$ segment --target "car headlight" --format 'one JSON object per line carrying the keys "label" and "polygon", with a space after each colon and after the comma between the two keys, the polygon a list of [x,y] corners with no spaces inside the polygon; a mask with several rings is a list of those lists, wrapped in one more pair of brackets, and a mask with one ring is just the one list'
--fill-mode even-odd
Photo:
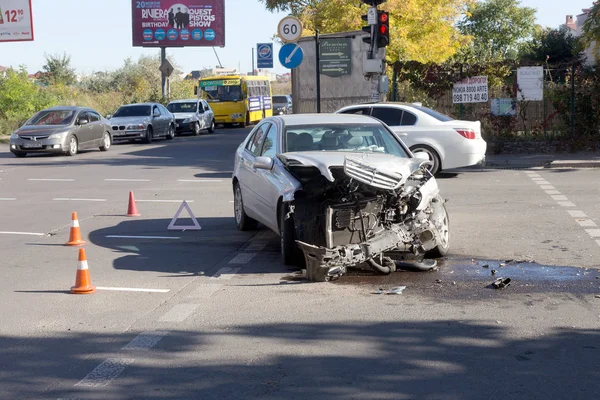
{"label": "car headlight", "polygon": [[134,125],[131,125],[127,126],[127,130],[142,130],[144,129],[144,125],[142,124],[138,124]]}
{"label": "car headlight", "polygon": [[49,136],[49,139],[60,139],[64,137],[64,135],[68,132],[62,132],[58,133],[54,133]]}
{"label": "car headlight", "polygon": [[17,133],[13,132],[12,134],[11,132],[10,139],[18,139],[19,137]]}

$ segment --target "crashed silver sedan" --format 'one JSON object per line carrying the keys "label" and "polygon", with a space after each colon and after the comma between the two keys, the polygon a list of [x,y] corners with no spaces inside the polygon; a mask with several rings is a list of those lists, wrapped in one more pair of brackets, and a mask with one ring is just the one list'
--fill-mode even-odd
{"label": "crashed silver sedan", "polygon": [[397,136],[382,122],[368,116],[337,114],[304,114],[276,116],[264,119],[253,129],[236,151],[232,181],[234,196],[235,221],[240,230],[255,229],[259,221],[280,236],[282,261],[287,265],[305,263],[308,280],[327,281],[341,277],[351,266],[367,266],[379,273],[386,274],[395,271],[395,262],[389,255],[407,251],[417,256],[439,257],[447,254],[449,246],[449,218],[435,179],[427,169],[429,160],[415,157]]}

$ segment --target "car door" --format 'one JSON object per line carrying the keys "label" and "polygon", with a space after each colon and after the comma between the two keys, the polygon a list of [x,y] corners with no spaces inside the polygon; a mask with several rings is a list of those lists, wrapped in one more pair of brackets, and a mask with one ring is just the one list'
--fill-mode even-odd
{"label": "car door", "polygon": [[[256,175],[252,181],[256,192],[257,202],[257,211],[267,226],[277,232],[278,228],[278,221],[277,204],[280,194],[280,183],[271,170],[257,169],[252,172]],[[280,147],[278,130],[276,124],[270,124],[264,140],[261,146],[258,156],[274,158],[279,151]]]}
{"label": "car door", "polygon": [[383,106],[372,106],[371,116],[380,120],[386,124],[406,143],[406,139],[409,134],[402,128],[402,119],[404,111],[403,109],[395,107]]}
{"label": "car door", "polygon": [[91,129],[92,133],[92,142],[90,142],[90,146],[95,147],[100,145],[102,141],[105,130],[100,114],[94,111],[88,111],[88,115],[90,116],[90,121],[89,125],[93,128]]}
{"label": "car door", "polygon": [[[91,123],[91,117],[88,111],[84,110],[78,114],[75,124],[75,128],[74,131],[78,141],[78,147],[81,149],[90,148],[92,144],[93,136],[93,127]],[[85,120],[89,121],[86,123],[81,123]]]}
{"label": "car door", "polygon": [[153,112],[153,119],[154,135],[157,136],[164,136],[166,135],[165,128],[165,120],[158,106],[154,104],[152,114]]}
{"label": "car door", "polygon": [[257,219],[261,222],[267,224],[262,218],[263,213],[259,211],[261,209],[259,197],[256,186],[258,178],[253,165],[256,158],[260,153],[267,131],[271,125],[268,121],[256,126],[239,158],[238,178],[240,185],[244,206],[251,217]]}
{"label": "car door", "polygon": [[209,128],[214,117],[213,116],[212,111],[209,106],[207,102],[203,101],[201,102],[201,106],[203,109],[203,117],[206,129],[207,128]]}
{"label": "car door", "polygon": [[206,118],[203,102],[201,101],[200,100],[197,104],[197,112],[200,129],[204,129],[207,127]]}
{"label": "car door", "polygon": [[161,104],[158,105],[158,106],[163,118],[164,118],[165,130],[165,135],[168,135],[170,126],[173,121],[173,114]]}

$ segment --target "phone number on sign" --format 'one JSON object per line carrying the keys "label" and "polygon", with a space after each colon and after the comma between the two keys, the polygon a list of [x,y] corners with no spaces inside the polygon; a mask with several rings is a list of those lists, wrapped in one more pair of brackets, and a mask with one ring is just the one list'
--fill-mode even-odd
{"label": "phone number on sign", "polygon": [[473,94],[469,93],[464,93],[466,94],[453,94],[453,103],[457,103],[480,102],[484,102],[488,101],[488,97],[487,93],[477,93]]}
{"label": "phone number on sign", "polygon": [[136,1],[136,8],[160,8],[160,2],[158,1],[153,2],[151,1],[148,2],[144,1]]}

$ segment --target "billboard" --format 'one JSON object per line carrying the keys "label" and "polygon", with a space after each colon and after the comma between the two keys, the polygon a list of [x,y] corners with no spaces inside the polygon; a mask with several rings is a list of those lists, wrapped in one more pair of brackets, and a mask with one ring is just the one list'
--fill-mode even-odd
{"label": "billboard", "polygon": [[225,46],[225,0],[156,0],[146,1],[132,0],[132,39],[134,47],[177,47],[200,46]]}
{"label": "billboard", "polygon": [[34,41],[33,23],[31,5],[31,0],[0,0],[0,42],[25,41]]}

